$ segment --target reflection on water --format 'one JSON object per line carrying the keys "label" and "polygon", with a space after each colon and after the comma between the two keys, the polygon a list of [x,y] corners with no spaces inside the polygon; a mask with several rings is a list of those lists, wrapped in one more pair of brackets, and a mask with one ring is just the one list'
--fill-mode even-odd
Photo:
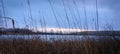
{"label": "reflection on water", "polygon": [[53,39],[65,39],[70,40],[79,39],[84,36],[80,35],[81,36],[76,35],[0,35],[0,39],[20,39],[18,38],[31,39],[38,38],[50,40]]}
{"label": "reflection on water", "polygon": [[[66,40],[64,39],[71,40],[77,40],[78,39],[79,40],[83,37],[88,37],[88,36],[80,35],[0,35],[0,40],[5,39],[9,40],[10,39],[21,39],[19,38],[28,39],[32,39],[39,38],[43,40],[60,40],[58,39],[62,40]],[[96,39],[100,37],[111,37],[109,36],[89,36],[91,38],[92,37],[92,38],[96,38]],[[119,36],[115,36],[116,38],[119,37],[120,38]]]}

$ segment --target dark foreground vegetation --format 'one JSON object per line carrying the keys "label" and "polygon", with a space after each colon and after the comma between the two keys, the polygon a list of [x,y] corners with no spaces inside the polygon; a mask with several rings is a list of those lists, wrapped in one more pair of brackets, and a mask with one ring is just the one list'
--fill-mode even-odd
{"label": "dark foreground vegetation", "polygon": [[106,36],[108,37],[98,37],[100,38],[96,37],[96,38],[83,37],[79,39],[77,39],[77,38],[73,40],[74,39],[69,40],[65,39],[60,39],[54,40],[56,39],[51,39],[48,41],[47,41],[44,39],[37,38],[29,39],[20,38],[16,39],[1,39],[0,42],[0,54],[120,54],[120,39],[118,37],[114,37],[108,36],[110,37]]}

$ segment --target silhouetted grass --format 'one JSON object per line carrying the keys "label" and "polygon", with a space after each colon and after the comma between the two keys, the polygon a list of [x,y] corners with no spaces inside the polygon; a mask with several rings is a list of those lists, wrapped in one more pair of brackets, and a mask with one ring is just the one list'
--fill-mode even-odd
{"label": "silhouetted grass", "polygon": [[41,38],[27,39],[27,40],[23,38],[15,39],[11,39],[7,40],[9,39],[0,40],[0,54],[120,54],[120,40],[119,38],[109,37],[99,37],[97,40],[97,37],[95,38],[84,37],[84,38],[73,40],[74,39],[69,40],[65,39],[61,40],[63,39],[56,39],[58,40],[52,39],[50,40],[52,41],[48,41],[40,39]]}

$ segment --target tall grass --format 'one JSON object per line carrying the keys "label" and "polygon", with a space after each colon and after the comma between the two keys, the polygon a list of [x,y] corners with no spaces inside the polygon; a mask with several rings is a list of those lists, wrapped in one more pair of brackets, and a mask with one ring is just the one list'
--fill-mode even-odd
{"label": "tall grass", "polygon": [[120,40],[119,38],[107,37],[101,37],[100,39],[100,36],[97,40],[97,38],[88,38],[90,37],[86,38],[76,39],[72,40],[74,39],[69,40],[65,39],[61,40],[60,39],[54,40],[56,39],[51,39],[51,41],[49,41],[43,40],[39,38],[29,39],[27,40],[22,38],[16,39],[8,39],[10,40],[4,39],[0,40],[0,53],[3,54],[120,54]]}
{"label": "tall grass", "polygon": [[84,24],[85,22],[84,29],[88,30],[88,21],[86,9],[86,4],[85,0],[82,0],[83,5],[83,9],[85,18],[85,21]]}
{"label": "tall grass", "polygon": [[57,24],[58,26],[59,28],[60,26],[59,21],[55,13],[51,0],[48,0],[49,3],[54,16]]}
{"label": "tall grass", "polygon": [[70,22],[69,17],[67,12],[67,8],[65,4],[65,1],[64,0],[60,0],[62,1],[62,4],[64,9],[65,15],[68,25],[69,29],[70,27]]}
{"label": "tall grass", "polygon": [[98,0],[96,0],[96,22],[97,20],[96,25],[96,30],[99,30],[99,18],[98,7]]}
{"label": "tall grass", "polygon": [[[2,18],[3,17],[7,16],[6,15],[5,8],[4,0],[2,0],[0,1],[1,3],[3,14]],[[7,21],[7,19],[5,19],[5,24],[6,28],[8,28]]]}
{"label": "tall grass", "polygon": [[34,28],[35,27],[35,23],[33,18],[31,5],[30,0],[27,0],[27,2],[29,13],[30,25],[31,28]]}
{"label": "tall grass", "polygon": [[[79,19],[78,20],[75,17],[76,20],[78,25],[79,25],[79,28],[81,28],[82,29],[82,24],[81,21],[83,21],[81,19],[80,13],[76,1],[75,0],[72,0],[77,12],[77,14]],[[79,20],[79,21],[78,21]]]}
{"label": "tall grass", "polygon": [[[46,40],[45,38],[44,40],[40,38],[26,39],[22,38],[16,39],[0,39],[0,54],[120,54],[120,40],[119,38],[107,36],[108,37],[101,37],[97,38],[85,37],[79,39],[77,38],[69,39],[71,40],[65,39],[61,37],[61,39],[51,39],[49,42],[48,39],[47,35],[45,35]],[[70,20],[69,16],[67,11],[68,11],[64,0],[61,0],[65,14],[65,15],[69,28],[71,27]],[[52,0],[48,0],[49,3],[53,14],[55,18],[56,22],[59,28],[60,27],[61,27],[57,16],[52,3]],[[85,23],[84,28],[88,30],[88,26],[86,9],[85,0],[82,0],[83,4],[84,13],[85,19]],[[27,0],[27,3],[29,8],[30,16],[29,14],[30,18],[29,18],[31,21],[31,26],[34,26],[34,23],[32,13],[31,7],[30,0]],[[41,27],[45,27],[45,32],[46,30],[46,21],[44,17],[43,12],[39,12],[39,13],[42,17],[41,16],[40,21]],[[84,26],[80,24],[82,23],[80,21],[79,23],[76,17],[74,20],[74,23],[77,29],[77,26],[82,27]],[[80,20],[80,14],[76,3],[74,0],[73,5],[76,7],[79,20]],[[96,9],[97,17],[96,28],[99,27],[98,20],[99,20],[98,17],[97,3],[96,4]],[[24,18],[25,25],[27,23],[26,19]],[[71,14],[73,17],[72,13],[71,11]],[[4,9],[4,4],[3,7]],[[69,10],[70,12],[70,7]],[[98,1],[96,0],[96,2]]]}

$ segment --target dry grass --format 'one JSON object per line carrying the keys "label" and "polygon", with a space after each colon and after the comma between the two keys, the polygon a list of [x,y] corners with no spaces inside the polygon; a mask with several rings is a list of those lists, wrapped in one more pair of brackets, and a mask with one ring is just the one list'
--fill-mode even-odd
{"label": "dry grass", "polygon": [[97,39],[95,38],[82,38],[81,40],[75,39],[77,40],[65,40],[67,39],[62,40],[58,39],[60,40],[56,40],[52,39],[51,41],[41,40],[40,38],[28,39],[28,40],[20,38],[21,39],[12,39],[8,40],[4,39],[5,40],[0,40],[0,54],[120,54],[120,39],[111,37],[105,37]]}

